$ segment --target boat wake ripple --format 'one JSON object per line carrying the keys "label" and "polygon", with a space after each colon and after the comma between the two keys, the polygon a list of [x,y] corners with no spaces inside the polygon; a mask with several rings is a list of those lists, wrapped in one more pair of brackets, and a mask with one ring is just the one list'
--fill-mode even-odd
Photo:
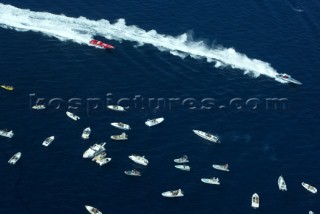
{"label": "boat wake ripple", "polygon": [[124,19],[119,19],[116,23],[111,23],[107,20],[102,19],[97,21],[88,19],[84,17],[74,18],[63,15],[57,15],[46,12],[34,12],[27,9],[20,9],[13,6],[0,3],[0,27],[20,31],[29,31],[38,32],[48,36],[54,37],[62,41],[72,41],[81,44],[90,45],[89,42],[94,36],[100,36],[110,40],[135,42],[139,46],[146,44],[152,45],[161,51],[166,51],[171,54],[183,58],[188,56],[197,59],[204,59],[210,63],[214,63],[214,67],[228,67],[244,71],[244,73],[256,77],[262,74],[274,78],[277,72],[269,63],[256,59],[252,59],[241,53],[239,53],[233,48],[224,48],[220,46],[215,48],[209,47],[202,41],[195,41],[189,38],[187,32],[177,37],[157,33],[155,30],[146,31],[136,26],[127,26]]}

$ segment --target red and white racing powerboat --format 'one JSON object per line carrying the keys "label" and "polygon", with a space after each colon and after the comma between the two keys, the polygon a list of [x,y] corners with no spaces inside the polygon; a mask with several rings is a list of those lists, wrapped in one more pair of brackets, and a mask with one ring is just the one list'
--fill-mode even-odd
{"label": "red and white racing powerboat", "polygon": [[100,47],[106,49],[114,49],[114,46],[108,44],[98,40],[91,40],[90,43],[91,44],[95,46]]}

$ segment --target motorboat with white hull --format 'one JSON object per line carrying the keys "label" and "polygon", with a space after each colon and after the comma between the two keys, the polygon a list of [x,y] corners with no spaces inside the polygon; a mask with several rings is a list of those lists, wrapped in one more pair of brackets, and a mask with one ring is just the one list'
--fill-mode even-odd
{"label": "motorboat with white hull", "polygon": [[229,165],[228,164],[220,165],[213,164],[212,166],[213,168],[218,170],[225,171],[229,172],[229,167],[228,169]]}
{"label": "motorboat with white hull", "polygon": [[252,195],[251,204],[251,205],[254,209],[259,208],[259,201],[260,201],[259,197],[257,193],[255,193]]}
{"label": "motorboat with white hull", "polygon": [[175,163],[188,163],[189,161],[187,155],[183,155],[182,157],[175,159],[174,160]]}
{"label": "motorboat with white hull", "polygon": [[175,165],[175,168],[185,171],[190,171],[191,170],[190,166],[183,164],[181,165]]}
{"label": "motorboat with white hull", "polygon": [[15,135],[14,134],[12,130],[10,131],[4,130],[0,130],[0,136],[7,137],[7,138],[11,138]]}
{"label": "motorboat with white hull", "polygon": [[124,130],[130,130],[131,129],[129,125],[127,124],[125,124],[121,122],[114,122],[112,123],[111,124],[111,125],[117,128]]}
{"label": "motorboat with white hull", "polygon": [[124,171],[125,174],[131,176],[141,176],[141,173],[137,170],[133,169],[133,170]]}
{"label": "motorboat with white hull", "polygon": [[163,122],[164,120],[164,118],[162,117],[160,118],[152,119],[148,119],[145,123],[146,125],[150,127],[153,126],[157,125]]}
{"label": "motorboat with white hull", "polygon": [[315,194],[316,192],[317,194],[317,189],[309,184],[305,183],[306,182],[302,182],[302,186],[307,190],[310,192]]}
{"label": "motorboat with white hull", "polygon": [[115,111],[125,111],[125,108],[121,106],[117,105],[108,105],[107,108],[108,108]]}
{"label": "motorboat with white hull", "polygon": [[38,110],[42,110],[46,108],[44,105],[35,105],[31,107],[33,108],[31,109]]}
{"label": "motorboat with white hull", "polygon": [[92,160],[93,161],[94,161],[101,166],[102,166],[108,163],[113,159],[111,158],[107,158],[106,155],[108,155],[104,152],[101,153],[95,156]]}
{"label": "motorboat with white hull", "polygon": [[205,139],[215,143],[220,143],[220,141],[218,137],[209,133],[198,130],[193,130],[194,133],[199,136]]}
{"label": "motorboat with white hull", "polygon": [[125,133],[123,133],[119,135],[113,135],[112,134],[111,139],[116,140],[127,140],[128,139],[128,135]]}
{"label": "motorboat with white hull", "polygon": [[220,185],[220,183],[219,178],[212,177],[214,178],[201,178],[201,181],[204,183],[216,185]]}
{"label": "motorboat with white hull", "polygon": [[287,191],[287,186],[282,175],[278,178],[278,184],[279,190],[283,191]]}
{"label": "motorboat with white hull", "polygon": [[106,143],[105,142],[100,144],[95,144],[85,151],[83,155],[83,158],[92,158],[101,153],[105,151],[105,147],[104,147]]}
{"label": "motorboat with white hull", "polygon": [[297,80],[292,78],[290,75],[284,73],[280,73],[276,75],[275,78],[277,80],[284,83],[290,83],[299,85],[303,84],[301,82]]}
{"label": "motorboat with white hull", "polygon": [[180,189],[176,190],[174,190],[163,192],[162,195],[163,197],[167,197],[171,198],[176,197],[183,197],[184,195],[182,190]]}
{"label": "motorboat with white hull", "polygon": [[66,114],[68,117],[75,121],[79,120],[80,118],[80,117],[72,113],[67,111]]}
{"label": "motorboat with white hull", "polygon": [[19,152],[15,154],[9,159],[8,163],[13,165],[17,163],[16,162],[21,158],[21,152]]}
{"label": "motorboat with white hull", "polygon": [[130,155],[129,158],[136,163],[139,164],[146,166],[147,166],[149,162],[144,156],[140,156],[136,155],[132,154],[134,155]]}
{"label": "motorboat with white hull", "polygon": [[91,133],[91,129],[92,128],[88,127],[84,129],[81,137],[83,137],[81,138],[85,140],[89,139]]}
{"label": "motorboat with white hull", "polygon": [[102,214],[102,212],[98,210],[98,209],[88,205],[85,205],[85,207],[89,213],[94,214]]}
{"label": "motorboat with white hull", "polygon": [[44,142],[43,141],[42,145],[47,147],[54,141],[55,137],[53,136],[49,136],[51,137],[46,138]]}

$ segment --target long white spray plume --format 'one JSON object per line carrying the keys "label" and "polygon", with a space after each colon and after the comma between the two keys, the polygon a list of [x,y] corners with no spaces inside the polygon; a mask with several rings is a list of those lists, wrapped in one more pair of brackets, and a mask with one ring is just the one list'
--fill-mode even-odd
{"label": "long white spray plume", "polygon": [[221,67],[226,66],[244,71],[247,74],[251,74],[256,77],[262,74],[274,78],[277,72],[269,63],[256,59],[251,59],[244,54],[238,53],[235,49],[219,47],[215,48],[209,47],[201,41],[191,41],[186,33],[176,37],[168,35],[160,34],[155,30],[146,31],[136,26],[127,26],[124,19],[120,19],[115,23],[111,23],[107,20],[102,19],[97,21],[91,20],[84,17],[74,18],[63,15],[57,15],[46,12],[36,12],[25,9],[20,9],[13,6],[0,3],[0,27],[12,29],[19,31],[28,31],[39,32],[48,36],[54,37],[62,41],[70,40],[77,43],[89,45],[89,41],[95,36],[100,36],[109,40],[124,41],[131,41],[142,45],[147,44],[152,45],[162,51],[166,51],[172,54],[183,58],[187,56],[198,59],[205,59],[210,63],[214,63],[214,67]]}

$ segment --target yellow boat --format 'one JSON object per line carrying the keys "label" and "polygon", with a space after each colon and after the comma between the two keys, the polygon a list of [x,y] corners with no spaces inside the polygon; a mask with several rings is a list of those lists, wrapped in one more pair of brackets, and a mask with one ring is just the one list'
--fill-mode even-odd
{"label": "yellow boat", "polygon": [[1,85],[1,88],[11,91],[15,89],[14,88],[13,86]]}

